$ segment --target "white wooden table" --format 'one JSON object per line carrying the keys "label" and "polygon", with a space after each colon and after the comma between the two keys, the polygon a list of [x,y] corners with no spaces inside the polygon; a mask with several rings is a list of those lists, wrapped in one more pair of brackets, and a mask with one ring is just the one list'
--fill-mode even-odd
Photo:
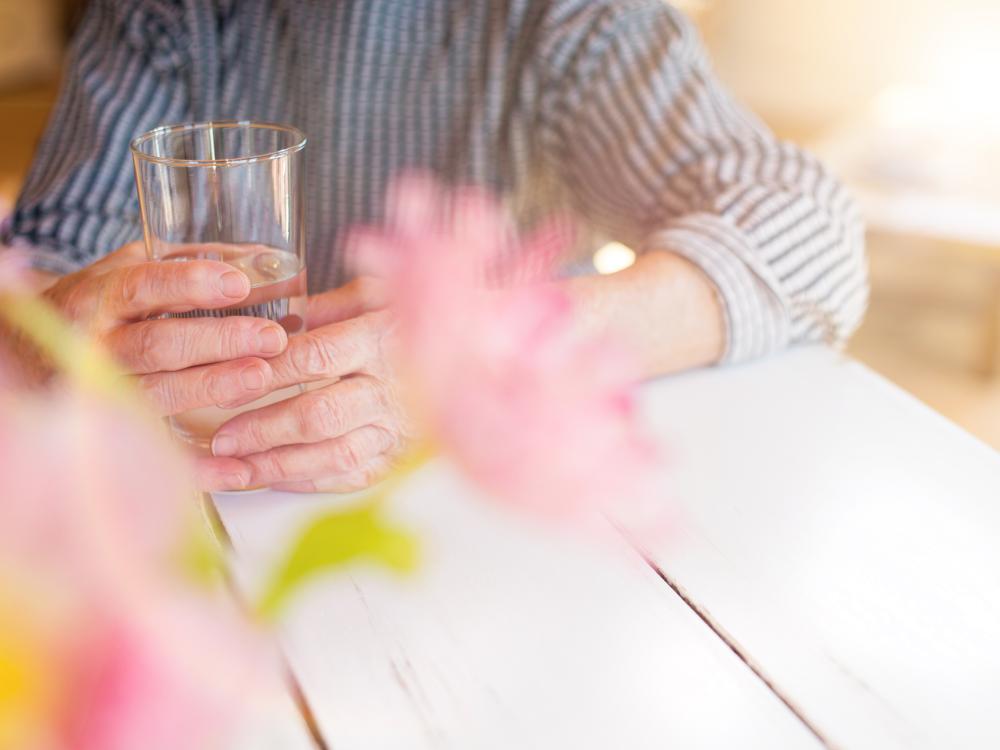
{"label": "white wooden table", "polygon": [[[672,457],[664,498],[677,508],[674,531],[644,557],[609,524],[606,533],[582,539],[480,500],[443,463],[424,468],[398,496],[394,512],[423,538],[424,564],[414,577],[398,579],[380,570],[361,568],[316,582],[297,598],[282,630],[283,645],[328,745],[337,750],[388,748],[880,748],[1000,748],[1000,457],[866,369],[825,349],[809,349],[748,366],[670,378],[647,386],[643,398],[648,421]],[[264,493],[216,498],[233,540],[235,571],[241,585],[253,590],[288,534],[318,509],[351,499]]]}

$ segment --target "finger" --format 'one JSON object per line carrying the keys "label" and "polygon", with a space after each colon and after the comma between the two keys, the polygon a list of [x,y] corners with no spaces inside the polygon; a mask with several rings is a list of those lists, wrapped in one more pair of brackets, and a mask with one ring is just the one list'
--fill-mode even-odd
{"label": "finger", "polygon": [[283,352],[288,340],[286,332],[279,324],[259,318],[234,316],[223,318],[193,318],[150,320],[119,326],[104,338],[104,343],[128,371],[141,374],[163,371],[175,371],[199,365],[252,356],[271,357]]}
{"label": "finger", "polygon": [[256,400],[272,390],[273,376],[267,361],[251,357],[212,365],[205,365],[175,372],[158,372],[140,376],[136,380],[141,394],[158,414],[166,416],[177,414],[192,409],[210,406],[232,408]]}
{"label": "finger", "polygon": [[380,357],[381,337],[387,329],[388,319],[385,313],[375,312],[315,329],[291,338],[285,351],[271,361],[275,374],[275,382],[283,386],[341,377],[364,370],[369,364]]}
{"label": "finger", "polygon": [[341,287],[310,297],[308,301],[307,321],[310,329],[350,319],[372,311],[384,308],[388,304],[385,280],[370,276],[362,276]]}
{"label": "finger", "polygon": [[196,486],[203,491],[230,491],[243,490],[251,488],[251,468],[246,464],[238,459],[226,458],[197,458],[195,462],[195,472]]}
{"label": "finger", "polygon": [[99,290],[95,290],[100,296],[103,312],[112,319],[128,320],[158,312],[183,312],[195,309],[214,309],[233,305],[247,296],[251,289],[250,281],[244,273],[222,262],[209,260],[191,260],[182,262],[146,262],[116,268],[102,277],[95,277],[100,284]]}
{"label": "finger", "polygon": [[139,263],[149,260],[146,252],[145,243],[141,240],[137,240],[125,244],[113,252],[109,253],[93,263],[91,268],[98,269],[106,269]]}
{"label": "finger", "polygon": [[374,458],[366,465],[356,470],[343,474],[332,475],[316,479],[311,479],[289,482],[275,482],[270,485],[271,489],[281,491],[311,493],[318,492],[347,493],[360,491],[369,488],[384,478],[391,472],[392,464],[389,456],[383,455]]}
{"label": "finger", "polygon": [[320,389],[306,392],[283,401],[237,415],[219,428],[212,442],[212,453],[217,456],[242,456],[259,453],[278,446],[317,442],[337,437],[384,417],[387,409],[380,383],[365,375],[345,379]]}
{"label": "finger", "polygon": [[255,486],[270,486],[274,484],[309,480],[318,476],[344,476],[364,471],[373,460],[394,448],[396,441],[389,431],[377,426],[369,425],[357,429],[335,439],[304,445],[287,445],[264,452],[243,457],[242,461],[251,467],[251,483]]}

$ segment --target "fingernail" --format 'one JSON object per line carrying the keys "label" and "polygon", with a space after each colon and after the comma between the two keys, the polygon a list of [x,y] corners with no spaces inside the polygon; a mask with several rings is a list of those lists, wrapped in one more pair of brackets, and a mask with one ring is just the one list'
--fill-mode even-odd
{"label": "fingernail", "polygon": [[260,353],[269,354],[276,354],[282,351],[285,345],[285,337],[281,329],[276,326],[268,326],[258,333],[258,345]]}
{"label": "fingernail", "polygon": [[220,288],[224,296],[235,299],[240,299],[246,296],[249,292],[249,285],[248,280],[244,274],[236,271],[231,271],[223,274],[220,278]]}
{"label": "fingernail", "polygon": [[[237,443],[235,439],[228,435],[216,435],[213,440],[211,446],[213,455],[217,457],[227,457],[235,455],[237,451]],[[243,475],[235,474],[232,476],[241,476]]]}
{"label": "fingernail", "polygon": [[263,389],[265,385],[264,376],[256,366],[249,366],[240,371],[240,379],[243,387],[249,390],[254,391]]}

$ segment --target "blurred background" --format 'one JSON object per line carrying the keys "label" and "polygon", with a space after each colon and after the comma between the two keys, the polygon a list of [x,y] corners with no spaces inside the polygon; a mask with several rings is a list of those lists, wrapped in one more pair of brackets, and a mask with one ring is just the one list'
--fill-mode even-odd
{"label": "blurred background", "polygon": [[[1000,167],[1000,0],[683,0],[679,4],[698,22],[722,79],[783,138],[798,142],[821,155],[854,190],[867,217],[873,290],[867,321],[849,347],[850,353],[1000,450],[1000,180],[994,174]],[[14,199],[55,96],[62,51],[81,0],[0,0],[0,211]]]}

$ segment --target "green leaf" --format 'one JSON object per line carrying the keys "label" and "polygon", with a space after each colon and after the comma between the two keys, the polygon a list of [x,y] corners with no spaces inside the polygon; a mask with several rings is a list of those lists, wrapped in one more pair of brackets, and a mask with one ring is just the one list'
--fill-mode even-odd
{"label": "green leaf", "polygon": [[382,492],[377,497],[363,505],[322,515],[309,523],[301,532],[284,562],[275,572],[258,604],[258,611],[264,618],[273,619],[278,615],[289,599],[302,585],[317,575],[359,560],[373,561],[400,572],[408,572],[415,567],[417,556],[417,541],[406,531],[386,525],[381,518]]}

